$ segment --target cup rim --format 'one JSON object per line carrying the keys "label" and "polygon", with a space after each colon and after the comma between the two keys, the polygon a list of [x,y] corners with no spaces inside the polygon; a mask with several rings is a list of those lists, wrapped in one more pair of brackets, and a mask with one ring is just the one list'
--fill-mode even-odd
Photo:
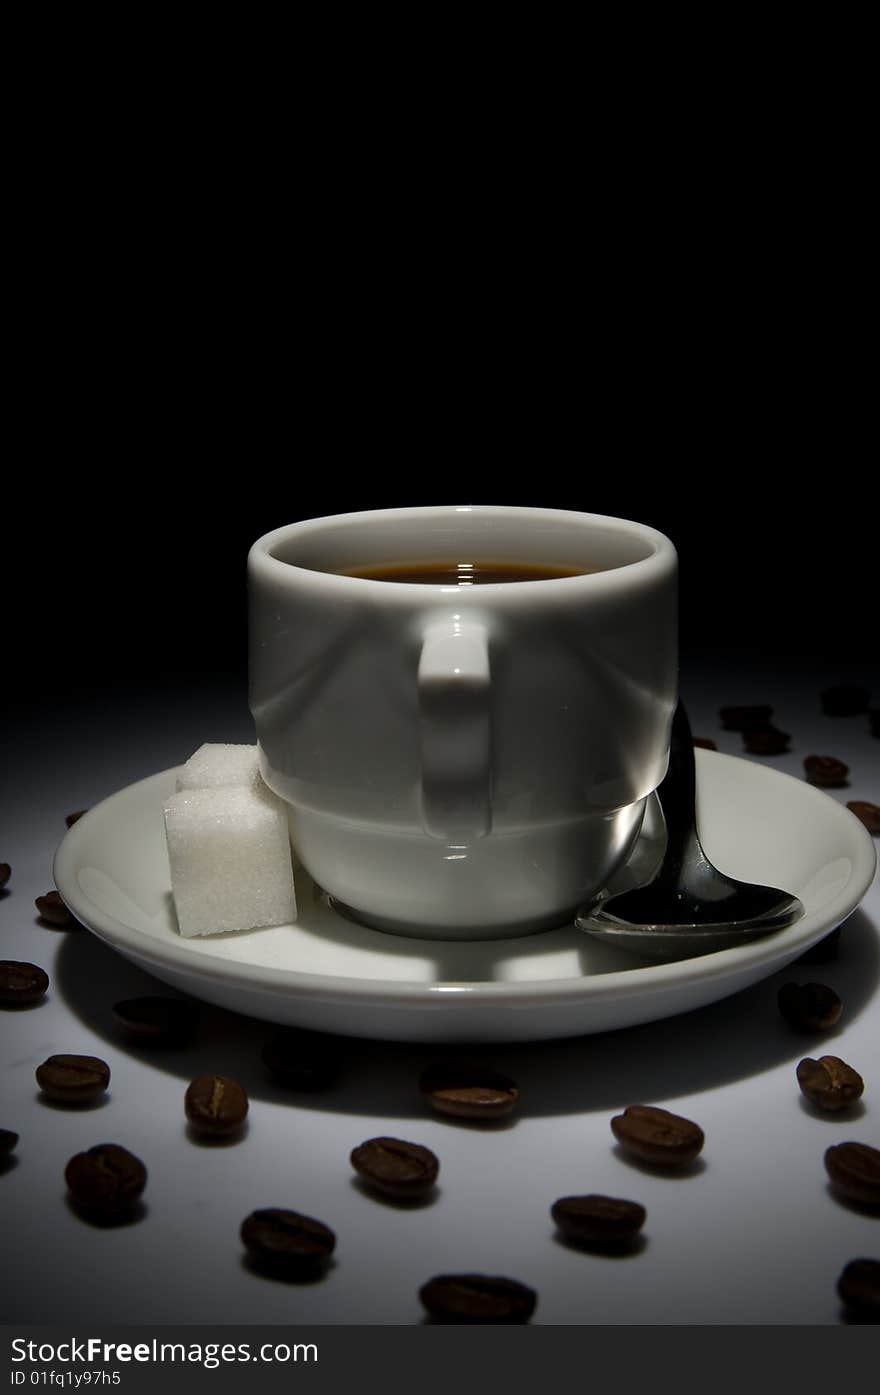
{"label": "cup rim", "polygon": [[[252,543],[248,556],[248,572],[265,580],[311,582],[336,587],[357,588],[362,595],[374,594],[377,586],[386,595],[412,599],[415,594],[473,596],[474,592],[486,599],[515,591],[521,597],[538,593],[547,597],[550,588],[602,590],[626,580],[647,580],[651,573],[663,574],[676,569],[677,555],[673,542],[662,532],[636,520],[586,512],[519,505],[453,504],[445,505],[424,505],[353,511],[298,520],[266,532]],[[455,584],[377,579],[320,570],[277,558],[272,551],[292,538],[309,536],[329,527],[370,526],[383,521],[438,518],[462,513],[476,514],[488,518],[511,518],[541,522],[564,521],[635,539],[651,547],[647,556],[602,570],[570,576],[519,581],[512,588],[509,582],[485,582],[474,588],[461,588]]]}

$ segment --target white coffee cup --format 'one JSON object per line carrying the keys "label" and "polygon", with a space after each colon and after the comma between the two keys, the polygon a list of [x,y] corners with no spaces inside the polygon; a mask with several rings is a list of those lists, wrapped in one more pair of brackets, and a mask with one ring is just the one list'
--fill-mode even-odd
{"label": "white coffee cup", "polygon": [[[676,553],[667,537],[636,522],[559,510],[469,505],[369,511],[301,521],[274,531],[254,542],[248,561],[250,601],[250,705],[256,724],[263,778],[291,807],[292,844],[306,869],[335,900],[369,925],[408,935],[446,939],[490,938],[527,933],[561,923],[602,886],[627,857],[640,830],[646,799],[664,777],[677,684]],[[439,562],[599,569],[550,579],[455,585],[379,580],[343,574],[372,567]]]}

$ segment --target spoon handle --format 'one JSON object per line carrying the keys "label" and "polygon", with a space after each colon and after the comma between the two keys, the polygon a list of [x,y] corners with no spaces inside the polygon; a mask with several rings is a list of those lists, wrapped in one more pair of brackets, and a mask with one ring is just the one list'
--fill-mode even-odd
{"label": "spoon handle", "polygon": [[666,824],[667,848],[656,881],[676,882],[683,865],[699,847],[695,818],[696,798],[694,749],[690,725],[683,703],[679,700],[674,714],[671,731],[668,772],[657,791]]}

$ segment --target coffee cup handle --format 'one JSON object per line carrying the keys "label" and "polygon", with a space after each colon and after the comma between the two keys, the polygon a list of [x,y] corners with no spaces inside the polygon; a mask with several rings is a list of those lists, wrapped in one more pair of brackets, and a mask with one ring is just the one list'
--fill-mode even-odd
{"label": "coffee cup handle", "polygon": [[488,635],[483,622],[453,618],[432,622],[425,631],[418,668],[418,691],[420,722],[421,804],[423,828],[430,836],[461,845],[487,834],[491,824],[490,674]]}

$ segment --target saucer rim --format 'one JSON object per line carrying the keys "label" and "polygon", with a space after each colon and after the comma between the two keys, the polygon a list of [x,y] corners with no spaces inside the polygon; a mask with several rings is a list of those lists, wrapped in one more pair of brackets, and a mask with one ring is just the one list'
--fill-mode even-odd
{"label": "saucer rim", "polygon": [[192,954],[180,944],[155,941],[150,935],[98,909],[80,890],[76,874],[95,814],[111,801],[149,786],[154,797],[173,789],[175,768],[162,770],[114,791],[74,824],[59,844],[53,863],[55,884],[74,916],[102,941],[143,964],[282,998],[334,1004],[421,1006],[434,1009],[475,999],[518,1006],[581,1004],[638,996],[680,987],[683,975],[692,983],[707,983],[746,969],[758,970],[769,961],[789,962],[854,912],[873,881],[878,858],[873,840],[856,816],[826,793],[789,774],[733,755],[696,749],[697,768],[713,761],[748,767],[751,779],[789,782],[793,798],[819,803],[824,817],[837,820],[849,846],[852,867],[846,885],[829,903],[804,915],[796,924],[770,937],[701,956],[576,977],[500,981],[458,980],[386,980],[264,966]]}

